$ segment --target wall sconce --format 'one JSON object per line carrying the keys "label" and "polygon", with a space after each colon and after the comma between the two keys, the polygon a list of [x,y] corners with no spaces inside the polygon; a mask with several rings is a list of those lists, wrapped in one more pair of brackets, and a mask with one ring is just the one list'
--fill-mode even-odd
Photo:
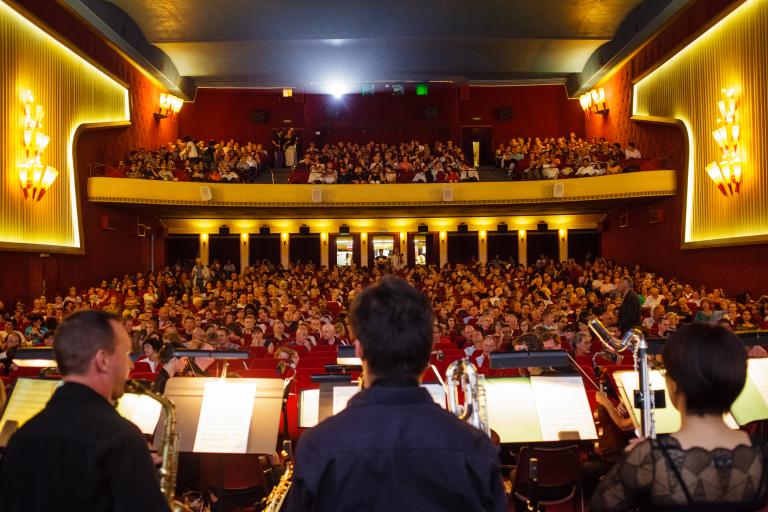
{"label": "wall sconce", "polygon": [[481,242],[485,241],[486,235],[486,231],[482,230],[479,233],[480,240]]}
{"label": "wall sconce", "polygon": [[32,197],[35,201],[40,201],[50,187],[57,178],[59,173],[54,167],[42,165],[41,158],[50,141],[50,137],[42,132],[42,120],[45,114],[42,105],[35,104],[33,94],[28,90],[25,94],[23,107],[24,115],[23,146],[25,153],[25,160],[17,166],[19,182],[24,194],[25,199]]}
{"label": "wall sconce", "polygon": [[407,235],[405,232],[401,232],[400,235],[400,242],[401,244],[405,244],[407,241]]}
{"label": "wall sconce", "polygon": [[281,235],[283,245],[287,245],[288,239],[288,233],[284,232]]}
{"label": "wall sconce", "polygon": [[717,121],[718,128],[712,132],[713,136],[721,151],[721,159],[719,163],[715,161],[709,163],[705,169],[710,178],[725,197],[739,193],[742,175],[742,162],[739,145],[740,129],[735,89],[721,90],[726,99],[718,101],[718,108],[720,115]]}
{"label": "wall sconce", "polygon": [[442,231],[439,233],[440,239],[443,243],[446,239],[446,232],[444,231]]}
{"label": "wall sconce", "polygon": [[518,230],[518,236],[521,241],[525,242],[526,238],[526,231],[524,230]]}
{"label": "wall sconce", "polygon": [[182,99],[167,93],[161,93],[159,104],[159,111],[153,114],[156,120],[163,119],[178,113],[181,109],[183,105],[183,101]]}
{"label": "wall sconce", "polygon": [[366,242],[367,240],[367,233],[361,233],[361,240],[362,242]]}
{"label": "wall sconce", "polygon": [[607,108],[604,88],[600,88],[598,89],[594,89],[580,96],[579,100],[582,108],[585,113],[593,112],[598,114],[605,115],[608,113],[609,109]]}
{"label": "wall sconce", "polygon": [[321,242],[322,240],[323,244],[326,244],[327,240],[327,234],[325,233],[321,233]]}
{"label": "wall sconce", "polygon": [[566,230],[564,229],[559,229],[559,234],[561,241],[565,241],[566,234]]}
{"label": "wall sconce", "polygon": [[248,233],[242,233],[241,235],[241,239],[244,245],[245,244],[248,242]]}
{"label": "wall sconce", "polygon": [[201,233],[201,238],[202,242],[204,245],[207,244],[209,236],[207,233],[203,233],[202,235]]}

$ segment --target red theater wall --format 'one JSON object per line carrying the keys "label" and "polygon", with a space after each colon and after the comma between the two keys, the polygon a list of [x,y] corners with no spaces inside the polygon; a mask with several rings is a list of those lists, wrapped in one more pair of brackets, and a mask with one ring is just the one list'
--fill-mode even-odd
{"label": "red theater wall", "polygon": [[[574,130],[580,136],[584,131],[584,120],[577,100],[568,100],[564,86],[554,85],[503,87],[469,87],[464,100],[457,85],[431,84],[428,96],[417,96],[410,86],[404,96],[393,96],[385,92],[372,95],[349,94],[338,100],[329,95],[315,94],[297,94],[292,98],[283,98],[280,91],[245,89],[199,89],[194,102],[185,106],[180,115],[180,132],[197,138],[230,139],[269,143],[273,128],[291,126],[302,131],[304,140],[319,143],[347,140],[359,142],[376,141],[395,142],[412,138],[427,141],[452,139],[459,142],[462,127],[476,126],[491,127],[495,145],[514,136],[558,136]],[[499,109],[509,109],[510,120],[498,120]],[[266,112],[266,122],[254,122],[254,112]],[[434,107],[435,118],[427,118],[424,111],[429,107]]]}

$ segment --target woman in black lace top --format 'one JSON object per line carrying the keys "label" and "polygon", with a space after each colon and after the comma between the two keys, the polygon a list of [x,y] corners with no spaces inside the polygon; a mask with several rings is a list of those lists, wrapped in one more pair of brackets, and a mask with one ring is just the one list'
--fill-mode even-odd
{"label": "woman in black lace top", "polygon": [[766,465],[768,460],[763,443],[752,439],[744,432],[727,428],[722,418],[742,390],[746,377],[746,353],[740,340],[723,327],[703,324],[693,324],[680,330],[664,344],[663,358],[666,369],[666,382],[673,405],[680,411],[682,420],[680,432],[652,440],[643,440],[628,449],[621,460],[602,481],[592,497],[589,511],[658,510],[734,511],[758,510],[765,506],[768,496]]}

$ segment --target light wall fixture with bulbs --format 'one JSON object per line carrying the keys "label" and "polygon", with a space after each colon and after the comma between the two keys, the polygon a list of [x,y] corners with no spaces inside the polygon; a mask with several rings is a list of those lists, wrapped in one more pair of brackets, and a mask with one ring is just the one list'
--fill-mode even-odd
{"label": "light wall fixture with bulbs", "polygon": [[717,122],[717,127],[712,134],[721,152],[720,162],[714,161],[710,162],[705,168],[708,175],[723,195],[727,197],[739,193],[742,177],[742,159],[739,145],[740,135],[739,113],[735,89],[722,89],[723,98],[718,103],[719,116]]}
{"label": "light wall fixture with bulbs", "polygon": [[599,89],[594,89],[580,96],[579,100],[582,108],[585,114],[591,112],[603,115],[607,114],[609,110],[607,106],[605,92],[604,88],[597,88]]}
{"label": "light wall fixture with bulbs", "polygon": [[42,123],[45,113],[42,105],[35,103],[34,97],[31,91],[25,91],[23,103],[24,120],[23,125],[23,146],[25,157],[23,161],[17,165],[19,181],[25,197],[40,201],[58,176],[59,172],[51,166],[47,166],[42,163],[42,155],[50,142],[50,137],[42,131]]}
{"label": "light wall fixture with bulbs", "polygon": [[183,105],[183,101],[182,99],[168,93],[161,93],[159,103],[159,111],[153,114],[156,120],[158,120],[170,117],[179,113]]}

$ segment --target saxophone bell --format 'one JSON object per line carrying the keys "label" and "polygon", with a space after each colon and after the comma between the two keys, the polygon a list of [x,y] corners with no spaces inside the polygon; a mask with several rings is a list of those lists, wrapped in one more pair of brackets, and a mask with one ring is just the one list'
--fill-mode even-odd
{"label": "saxophone bell", "polygon": [[[484,376],[480,375],[476,367],[467,357],[451,363],[446,372],[446,390],[448,406],[448,410],[462,420],[467,422],[490,436],[491,434],[488,419],[484,380]],[[464,403],[459,403],[458,391],[461,387]]]}

